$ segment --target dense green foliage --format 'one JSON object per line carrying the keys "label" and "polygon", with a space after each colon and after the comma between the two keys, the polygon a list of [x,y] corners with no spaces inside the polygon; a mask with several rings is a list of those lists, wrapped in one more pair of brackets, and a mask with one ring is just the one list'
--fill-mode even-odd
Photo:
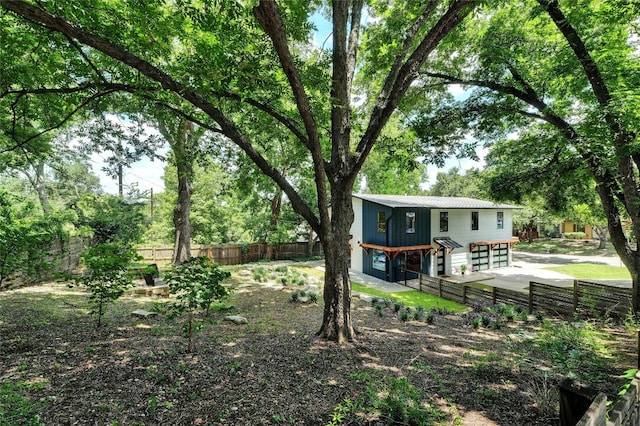
{"label": "dense green foliage", "polygon": [[17,197],[12,196],[0,189],[0,290],[3,286],[3,282],[14,274],[22,274],[28,281],[44,277],[54,267],[50,253],[56,243],[62,244],[65,236],[59,218],[52,216],[44,217],[36,213],[34,204],[21,202]]}
{"label": "dense green foliage", "polygon": [[97,196],[92,194],[88,194],[71,207],[77,215],[74,225],[78,228],[79,232],[92,238],[92,245],[115,242],[125,245],[131,245],[139,242],[145,229],[146,216],[143,212],[143,204],[126,200],[110,195]]}

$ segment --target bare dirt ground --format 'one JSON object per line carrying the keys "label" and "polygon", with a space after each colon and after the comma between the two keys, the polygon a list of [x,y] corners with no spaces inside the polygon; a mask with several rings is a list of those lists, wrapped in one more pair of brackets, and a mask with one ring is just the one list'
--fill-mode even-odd
{"label": "bare dirt ground", "polygon": [[[423,409],[433,413],[433,421],[407,424],[466,425],[559,425],[557,383],[562,377],[554,361],[530,338],[542,328],[536,321],[509,323],[499,329],[470,327],[468,315],[436,315],[433,324],[400,321],[391,309],[380,316],[370,303],[354,298],[353,315],[359,334],[357,342],[341,346],[315,338],[322,316],[322,304],[292,304],[291,293],[299,288],[260,284],[234,275],[233,313],[246,317],[250,323],[238,326],[223,319],[230,311],[216,311],[196,338],[195,352],[185,353],[186,343],[180,332],[181,323],[160,316],[143,319],[130,316],[135,308],[151,309],[158,299],[126,296],[108,309],[105,326],[97,331],[87,309],[85,292],[52,283],[0,293],[0,383],[36,383],[22,391],[45,425],[327,425],[338,408],[358,401],[359,416],[351,416],[348,424],[378,425],[393,424],[391,405],[409,395],[418,400]],[[617,338],[602,343],[610,350],[593,385],[614,397],[623,382],[615,377],[635,365],[634,341],[618,327]]]}

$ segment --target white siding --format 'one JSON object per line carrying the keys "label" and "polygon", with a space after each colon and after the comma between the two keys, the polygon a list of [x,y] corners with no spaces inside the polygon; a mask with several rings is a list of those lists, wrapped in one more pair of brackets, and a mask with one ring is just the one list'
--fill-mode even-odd
{"label": "white siding", "polygon": [[363,249],[358,245],[362,242],[363,236],[363,225],[362,221],[363,215],[362,207],[363,203],[361,199],[353,197],[354,222],[351,227],[350,233],[352,236],[350,243],[351,247],[351,267],[354,271],[363,272]]}
{"label": "white siding", "polygon": [[[510,239],[512,236],[512,221],[513,211],[510,209],[433,209],[431,215],[431,229],[432,238],[439,237],[448,237],[464,246],[454,250],[451,254],[451,265],[447,265],[446,273],[451,273],[454,267],[459,267],[459,265],[464,263],[471,265],[471,256],[469,243],[473,242]],[[440,232],[440,212],[444,211],[448,212],[448,232]],[[478,230],[471,230],[471,212],[476,210],[479,214],[479,223]],[[497,222],[497,214],[501,210],[504,214],[504,220],[503,229],[498,229]]]}

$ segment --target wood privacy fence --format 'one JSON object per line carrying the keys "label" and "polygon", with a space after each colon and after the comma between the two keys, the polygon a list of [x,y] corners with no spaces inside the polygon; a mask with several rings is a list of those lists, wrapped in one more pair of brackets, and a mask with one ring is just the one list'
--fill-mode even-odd
{"label": "wood privacy fence", "polygon": [[[191,245],[191,257],[207,256],[215,262],[226,265],[231,265],[255,262],[266,258],[269,246],[265,243],[252,243],[254,244],[236,245]],[[322,246],[319,242],[314,243],[310,251],[308,242],[299,242],[272,246],[271,260],[287,260],[310,256],[317,256],[322,255]],[[141,247],[136,250],[143,258],[145,263],[155,263],[161,265],[169,264],[172,262],[173,246],[162,246],[158,247]]]}
{"label": "wood privacy fence", "polygon": [[579,280],[574,280],[573,288],[559,287],[531,281],[528,292],[505,289],[484,284],[478,285],[471,285],[467,283],[460,283],[426,275],[419,274],[419,290],[434,295],[466,305],[485,304],[493,305],[498,304],[517,305],[528,308],[529,313],[539,310],[551,311],[566,315],[572,315],[577,312],[589,315],[610,315],[620,317],[627,315],[631,308],[631,289],[608,286],[602,284]]}

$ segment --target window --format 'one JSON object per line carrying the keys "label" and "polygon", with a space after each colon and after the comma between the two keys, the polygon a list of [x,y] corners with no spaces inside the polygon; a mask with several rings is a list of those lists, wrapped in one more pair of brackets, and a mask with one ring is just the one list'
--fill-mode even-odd
{"label": "window", "polygon": [[377,215],[377,232],[381,233],[385,233],[386,231],[386,215],[384,211],[379,211]]}
{"label": "window", "polygon": [[409,251],[405,253],[405,268],[410,271],[422,271],[422,253],[419,251]]}
{"label": "window", "polygon": [[440,212],[440,232],[448,232],[448,212]]}
{"label": "window", "polygon": [[478,230],[479,228],[479,212],[475,211],[473,212],[471,212],[471,230]]}
{"label": "window", "polygon": [[406,215],[406,233],[415,233],[415,224],[416,216],[415,212],[407,212]]}
{"label": "window", "polygon": [[373,250],[372,255],[373,255],[372,264],[373,269],[382,271],[386,271],[386,256],[383,251],[379,250]]}
{"label": "window", "polygon": [[504,227],[504,213],[502,212],[497,212],[497,229],[503,229]]}

